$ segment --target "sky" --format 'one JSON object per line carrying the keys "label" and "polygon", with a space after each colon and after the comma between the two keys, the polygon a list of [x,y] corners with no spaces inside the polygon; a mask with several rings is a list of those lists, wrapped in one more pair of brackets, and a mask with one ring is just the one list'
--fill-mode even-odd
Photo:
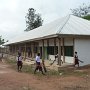
{"label": "sky", "polygon": [[40,13],[43,20],[44,20],[43,25],[44,25],[55,20],[56,19],[60,18],[69,14],[71,14],[71,10],[69,9],[73,9],[76,8],[80,6],[84,3],[86,4],[90,3],[90,0],[0,0],[0,37],[2,34],[2,36],[5,40],[9,40],[17,36],[25,33],[24,31],[26,28],[26,24],[25,17],[27,12],[28,14],[28,9],[30,8],[34,8],[36,11],[36,13]]}

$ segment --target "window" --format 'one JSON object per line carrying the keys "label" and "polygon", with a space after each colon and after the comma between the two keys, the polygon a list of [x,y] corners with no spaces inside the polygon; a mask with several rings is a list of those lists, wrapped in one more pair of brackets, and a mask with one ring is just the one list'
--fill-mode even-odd
{"label": "window", "polygon": [[51,55],[54,55],[54,46],[48,46],[47,49],[47,53]]}
{"label": "window", "polygon": [[54,55],[54,47],[55,49],[55,54],[58,54],[58,47],[57,46],[53,47],[55,46],[48,46],[47,49],[47,53],[51,55]]}
{"label": "window", "polygon": [[64,50],[65,56],[73,56],[73,46],[67,46],[63,47],[66,48]]}

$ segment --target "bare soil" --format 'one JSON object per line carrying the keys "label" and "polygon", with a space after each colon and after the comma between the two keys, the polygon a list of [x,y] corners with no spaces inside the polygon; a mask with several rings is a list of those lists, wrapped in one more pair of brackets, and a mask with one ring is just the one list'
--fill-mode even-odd
{"label": "bare soil", "polygon": [[90,66],[84,67],[80,69],[82,71],[83,70],[88,72],[86,76],[80,77],[82,76],[69,75],[71,76],[49,76],[45,75],[37,76],[37,73],[36,75],[32,74],[28,74],[23,72],[24,71],[20,72],[17,72],[17,70],[12,69],[11,66],[4,62],[0,62],[0,90],[90,90]]}

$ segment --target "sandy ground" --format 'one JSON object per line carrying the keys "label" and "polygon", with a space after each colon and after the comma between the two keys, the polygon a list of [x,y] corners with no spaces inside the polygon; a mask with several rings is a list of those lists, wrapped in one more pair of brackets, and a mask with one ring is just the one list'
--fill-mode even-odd
{"label": "sandy ground", "polygon": [[[4,62],[0,62],[0,90],[90,90],[90,74],[86,77],[68,76],[66,77],[62,76],[64,77],[60,76],[61,77],[57,76],[46,76],[48,75],[43,76],[43,75],[39,77],[39,76],[32,74],[28,74],[21,72],[17,72],[17,70],[13,70],[10,65],[9,65]],[[89,70],[90,72],[90,67]]]}

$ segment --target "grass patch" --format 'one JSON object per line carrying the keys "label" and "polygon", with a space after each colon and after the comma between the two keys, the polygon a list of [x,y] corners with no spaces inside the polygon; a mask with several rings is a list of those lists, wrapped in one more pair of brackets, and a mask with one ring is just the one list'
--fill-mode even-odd
{"label": "grass patch", "polygon": [[[23,65],[22,70],[22,72],[29,73],[33,74],[34,72],[35,66],[33,65]],[[8,59],[5,61],[9,64],[10,64],[13,69],[17,70],[17,61],[13,59]],[[56,70],[51,70],[47,69],[47,71],[46,75],[50,76],[53,75],[59,75],[59,72],[55,71]],[[44,75],[40,74],[42,73],[37,71],[35,75],[42,76]]]}
{"label": "grass patch", "polygon": [[[89,73],[82,70],[81,72],[79,69],[72,68],[68,69],[70,68],[60,68],[59,71],[58,71],[47,69],[47,71],[46,75],[49,76],[71,76],[69,75],[73,76],[71,75],[76,76],[85,76]],[[22,72],[29,73],[33,74],[34,72],[35,66],[33,65],[23,65]],[[10,59],[6,60],[7,63],[11,65],[13,69],[17,70],[17,61],[13,59]],[[43,76],[41,73],[41,72],[38,72],[34,75],[41,76],[39,77]]]}
{"label": "grass patch", "polygon": [[17,63],[17,61],[13,59],[7,59],[6,61],[7,63],[12,65],[13,63],[13,65]]}
{"label": "grass patch", "polygon": [[[22,72],[29,73],[33,73],[33,67],[30,65],[23,65],[22,70]],[[6,62],[7,63],[11,65],[12,69],[17,70],[17,61],[13,59],[7,59]]]}
{"label": "grass patch", "polygon": [[26,73],[33,73],[34,71],[33,67],[30,65],[23,65],[22,71]]}
{"label": "grass patch", "polygon": [[57,71],[48,69],[47,72],[48,77],[49,76],[53,75],[54,76],[58,76],[59,74],[59,72]]}
{"label": "grass patch", "polygon": [[64,69],[59,70],[59,74],[60,73],[64,76],[85,76],[89,73],[87,72],[86,71],[73,68],[73,69],[64,68]]}

